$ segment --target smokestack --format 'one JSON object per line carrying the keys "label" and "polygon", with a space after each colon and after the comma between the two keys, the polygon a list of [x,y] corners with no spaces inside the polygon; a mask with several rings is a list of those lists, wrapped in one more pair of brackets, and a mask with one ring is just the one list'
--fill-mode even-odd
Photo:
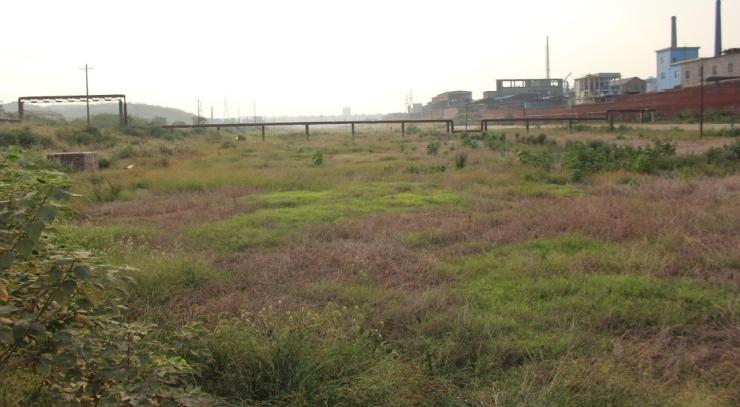
{"label": "smokestack", "polygon": [[721,17],[721,0],[717,0],[716,5],[716,21],[715,44],[715,57],[721,56],[722,52],[722,27],[721,22],[722,24]]}
{"label": "smokestack", "polygon": [[677,20],[675,16],[673,16],[672,19],[672,25],[671,44],[671,48],[677,48]]}

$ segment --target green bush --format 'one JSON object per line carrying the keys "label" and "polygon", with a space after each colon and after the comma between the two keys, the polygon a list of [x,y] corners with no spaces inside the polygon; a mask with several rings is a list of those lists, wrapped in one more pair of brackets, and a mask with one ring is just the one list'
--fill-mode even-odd
{"label": "green bush", "polygon": [[407,134],[413,135],[416,134],[420,134],[421,130],[419,127],[413,124],[408,124],[410,125],[407,125],[405,130]]}
{"label": "green bush", "polygon": [[[160,342],[151,337],[154,326],[127,321],[121,311],[125,308],[127,283],[116,275],[122,270],[111,266],[91,253],[59,244],[51,226],[72,195],[67,190],[69,182],[64,173],[34,168],[22,149],[0,150],[0,176],[5,186],[0,191],[0,227],[2,231],[0,235],[0,378],[14,379],[13,372],[30,371],[41,383],[32,391],[12,395],[17,400],[22,398],[22,405],[135,405],[156,400],[159,405],[193,405],[206,402],[206,397],[193,386],[193,368],[178,353],[178,341]],[[8,384],[0,381],[0,387],[7,388]]]}
{"label": "green bush", "polygon": [[437,155],[439,151],[440,147],[440,143],[438,142],[431,142],[427,144],[426,150],[428,155]]}
{"label": "green bush", "polygon": [[548,144],[553,145],[558,144],[553,140],[548,140],[547,134],[540,134],[536,136],[529,135],[522,137],[517,134],[516,141],[517,143],[521,144],[540,145],[544,145]]}
{"label": "green bush", "polygon": [[479,147],[478,141],[476,137],[465,132],[461,138],[461,143],[462,145],[471,149],[475,149]]}
{"label": "green bush", "polygon": [[517,156],[520,162],[539,168],[547,170],[551,169],[554,162],[554,158],[550,153],[546,152],[534,153],[527,150],[521,150],[517,152]]}
{"label": "green bush", "polygon": [[314,166],[319,166],[323,165],[324,161],[324,155],[323,151],[319,150],[318,150],[316,151],[315,151],[312,157],[312,161]]}
{"label": "green bush", "polygon": [[665,165],[665,158],[675,155],[675,145],[655,140],[653,147],[641,147],[637,148],[606,143],[601,141],[592,141],[587,143],[579,142],[569,142],[566,146],[563,162],[564,167],[569,170],[574,181],[579,181],[585,176],[596,172],[620,169],[630,170],[648,174]]}
{"label": "green bush", "polygon": [[34,133],[28,128],[24,128],[20,129],[11,129],[0,131],[0,146],[8,147],[9,146],[20,146],[24,148],[41,147],[45,148],[51,146],[52,142],[50,138],[46,136]]}
{"label": "green bush", "polygon": [[456,155],[455,160],[455,166],[457,169],[461,169],[465,168],[467,164],[468,158],[467,154],[463,153],[460,153]]}
{"label": "green bush", "polygon": [[484,142],[486,146],[492,150],[502,152],[507,151],[509,147],[509,144],[505,133],[498,136],[491,134],[486,134],[484,138]]}
{"label": "green bush", "polygon": [[731,128],[725,128],[714,130],[716,129],[710,129],[705,131],[705,136],[712,137],[740,137],[740,127],[735,127]]}

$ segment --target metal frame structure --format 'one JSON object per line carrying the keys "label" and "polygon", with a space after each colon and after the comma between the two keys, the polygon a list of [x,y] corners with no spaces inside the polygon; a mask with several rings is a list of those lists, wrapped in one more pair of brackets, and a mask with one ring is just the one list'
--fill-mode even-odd
{"label": "metal frame structure", "polygon": [[323,125],[350,125],[353,141],[355,137],[355,126],[361,124],[369,125],[396,124],[401,124],[401,131],[404,136],[406,132],[406,124],[437,123],[444,123],[446,127],[446,132],[456,134],[470,132],[487,132],[489,123],[524,123],[528,135],[531,123],[536,122],[567,122],[571,132],[574,122],[585,121],[607,121],[613,129],[615,116],[618,112],[621,120],[624,113],[639,113],[641,122],[645,121],[646,114],[650,114],[651,120],[654,120],[655,109],[621,109],[617,110],[609,110],[605,112],[592,112],[600,116],[524,116],[512,118],[488,119],[481,119],[479,129],[466,129],[456,130],[454,121],[449,119],[426,120],[420,119],[398,120],[381,120],[373,121],[369,120],[355,121],[317,121],[295,122],[249,123],[232,123],[188,125],[166,125],[161,127],[172,131],[176,129],[215,128],[219,131],[221,128],[260,127],[262,140],[265,140],[265,130],[267,126],[303,126],[305,130],[305,135],[308,140],[310,134],[310,126]]}
{"label": "metal frame structure", "polygon": [[119,106],[119,112],[120,126],[125,127],[128,123],[128,113],[127,108],[126,95],[122,94],[105,94],[101,95],[75,95],[53,96],[26,96],[18,98],[18,120],[23,122],[24,116],[24,104],[28,103],[30,104],[37,103],[41,104],[58,103],[74,103],[97,102],[118,102]]}
{"label": "metal frame structure", "polygon": [[406,133],[406,124],[432,123],[445,124],[447,133],[454,132],[454,123],[452,120],[442,119],[420,120],[422,119],[411,119],[407,120],[383,120],[373,121],[369,120],[351,121],[317,121],[295,122],[248,123],[201,124],[199,125],[170,125],[162,126],[163,128],[172,130],[176,129],[213,128],[219,130],[222,128],[245,127],[261,127],[261,132],[262,140],[265,141],[265,130],[267,126],[301,126],[305,127],[305,133],[307,140],[310,136],[310,126],[323,125],[350,125],[353,141],[355,136],[355,126],[363,124],[367,125],[380,124],[401,124],[402,135]]}

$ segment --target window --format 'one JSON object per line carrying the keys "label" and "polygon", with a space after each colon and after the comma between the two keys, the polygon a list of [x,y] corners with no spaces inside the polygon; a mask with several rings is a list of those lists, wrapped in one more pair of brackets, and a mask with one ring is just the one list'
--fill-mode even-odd
{"label": "window", "polygon": [[673,63],[677,62],[677,58],[672,58],[671,61]]}
{"label": "window", "polygon": [[713,75],[717,75],[717,66],[715,65],[713,66],[712,67],[712,73]]}
{"label": "window", "polygon": [[666,75],[665,73],[661,73],[661,79],[666,79]]}
{"label": "window", "polygon": [[685,72],[685,79],[689,80],[691,76],[690,73],[691,73],[690,70],[687,69]]}
{"label": "window", "polygon": [[728,63],[727,70],[728,73],[732,73],[734,69],[733,63]]}
{"label": "window", "polygon": [[680,77],[679,72],[680,71],[675,71],[674,74],[674,78],[678,78],[677,79]]}

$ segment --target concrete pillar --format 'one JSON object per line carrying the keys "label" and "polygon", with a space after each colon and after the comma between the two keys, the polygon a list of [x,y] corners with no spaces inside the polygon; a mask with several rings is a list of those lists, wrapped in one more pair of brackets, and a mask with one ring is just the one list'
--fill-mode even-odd
{"label": "concrete pillar", "polygon": [[355,123],[352,123],[351,126],[351,131],[352,141],[354,144],[355,140]]}
{"label": "concrete pillar", "polygon": [[402,132],[402,136],[405,136],[405,122],[402,122],[401,125]]}
{"label": "concrete pillar", "polygon": [[305,126],[305,134],[307,141],[309,138],[309,126],[307,123]]}

